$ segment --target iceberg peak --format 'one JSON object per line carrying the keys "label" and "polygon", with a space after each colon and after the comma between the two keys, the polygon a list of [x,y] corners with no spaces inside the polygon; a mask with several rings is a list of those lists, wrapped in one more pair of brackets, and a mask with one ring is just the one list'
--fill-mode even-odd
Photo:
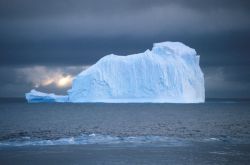
{"label": "iceberg peak", "polygon": [[180,42],[172,42],[166,41],[168,42],[154,43],[152,51],[153,52],[156,54],[167,55],[173,55],[177,56],[177,55],[181,56],[188,55],[196,55],[196,53],[195,49],[191,48]]}

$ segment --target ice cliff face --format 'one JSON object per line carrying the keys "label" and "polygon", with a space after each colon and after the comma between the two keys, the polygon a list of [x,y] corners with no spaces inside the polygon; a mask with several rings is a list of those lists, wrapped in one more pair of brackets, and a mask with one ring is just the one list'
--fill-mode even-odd
{"label": "ice cliff face", "polygon": [[112,54],[101,58],[98,62],[82,72],[74,79],[72,87],[68,92],[69,102],[158,102],[181,103],[194,103],[205,102],[204,76],[199,65],[199,56],[197,55],[195,50],[179,42],[163,42],[154,44],[153,49],[145,51],[144,53],[135,54],[126,56],[119,56]]}

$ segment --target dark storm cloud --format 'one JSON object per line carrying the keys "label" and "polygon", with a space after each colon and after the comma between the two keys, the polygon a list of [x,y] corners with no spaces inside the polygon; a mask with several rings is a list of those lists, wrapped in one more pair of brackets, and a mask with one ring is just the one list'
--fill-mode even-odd
{"label": "dark storm cloud", "polygon": [[[34,85],[31,81],[27,81],[27,74],[20,74],[19,69],[28,67],[32,68],[39,65],[47,66],[48,70],[53,70],[57,66],[63,68],[67,66],[79,66],[92,64],[105,55],[112,53],[124,55],[141,52],[152,48],[152,43],[164,41],[168,40],[173,41],[180,41],[196,49],[201,56],[201,66],[205,72],[207,89],[208,96],[214,97],[219,96],[231,96],[235,95],[240,96],[243,91],[250,91],[249,79],[250,71],[248,67],[250,64],[250,23],[249,19],[250,13],[250,1],[220,0],[201,1],[199,0],[177,0],[173,1],[167,0],[110,0],[106,1],[88,0],[77,0],[73,1],[65,0],[46,0],[42,1],[34,0],[1,0],[0,5],[0,63],[1,67],[0,71],[5,80],[1,82],[3,87],[0,91],[3,95],[5,89],[14,89],[13,93],[23,93],[23,91],[15,92],[15,89],[20,90],[29,89]],[[231,89],[236,85],[237,92]],[[225,84],[219,87],[219,83]],[[65,68],[64,72],[69,73]],[[248,94],[243,94],[245,98]],[[53,88],[53,85],[47,88]]]}
{"label": "dark storm cloud", "polygon": [[[138,52],[152,47],[152,43],[167,40],[182,41],[187,44],[194,43],[192,46],[197,49],[201,49],[200,54],[208,54],[214,53],[226,54],[222,51],[230,51],[231,45],[235,45],[234,50],[240,49],[240,53],[245,54],[249,49],[249,45],[240,46],[243,43],[249,43],[249,19],[248,1],[211,1],[207,2],[197,1],[130,1],[121,1],[117,0],[105,1],[68,1],[64,0],[60,1],[45,1],[23,0],[25,1],[12,0],[12,1],[0,1],[0,35],[1,65],[30,64],[39,64],[43,65],[52,64],[72,65],[89,64],[94,62],[98,59],[106,54],[113,52],[119,54]],[[204,56],[205,63],[210,64],[214,62],[212,58]],[[238,59],[238,63],[246,61]],[[235,55],[227,55],[232,57]]]}
{"label": "dark storm cloud", "polygon": [[217,98],[219,97],[223,97],[230,98],[228,97],[235,98],[249,98],[250,88],[250,83],[249,74],[250,66],[245,66],[241,67],[237,66],[232,66],[234,67],[209,67],[203,68],[205,75],[205,76],[206,97],[213,97]]}
{"label": "dark storm cloud", "polygon": [[186,6],[190,8],[201,10],[211,10],[225,8],[241,9],[248,10],[250,2],[246,0],[237,0],[239,1],[231,0],[212,0],[208,1],[192,0],[187,1],[185,0],[149,0],[107,0],[103,1],[95,0],[45,0],[41,1],[37,0],[2,0],[0,3],[1,4],[0,13],[2,17],[9,18],[17,18],[23,17],[28,18],[40,16],[62,15],[70,13],[112,13],[117,11],[122,12],[129,12],[135,10],[143,10],[152,8],[158,6],[171,5],[173,4],[181,6]]}

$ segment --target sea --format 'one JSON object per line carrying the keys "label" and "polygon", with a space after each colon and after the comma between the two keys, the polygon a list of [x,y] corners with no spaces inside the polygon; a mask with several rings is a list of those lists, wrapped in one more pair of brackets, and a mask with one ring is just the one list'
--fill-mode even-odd
{"label": "sea", "polygon": [[126,103],[119,104],[103,103],[28,103],[22,98],[0,98],[0,165],[11,164],[70,164],[74,165],[79,164],[249,164],[250,160],[250,99],[206,99],[206,103],[196,104],[179,104],[161,103],[157,104],[145,103],[132,104]]}

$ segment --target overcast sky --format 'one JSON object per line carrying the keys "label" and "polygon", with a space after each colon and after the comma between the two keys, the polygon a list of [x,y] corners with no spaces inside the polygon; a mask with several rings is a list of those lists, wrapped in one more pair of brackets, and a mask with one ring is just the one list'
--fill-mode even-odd
{"label": "overcast sky", "polygon": [[166,41],[180,41],[193,48],[201,55],[201,66],[205,75],[206,97],[250,97],[250,9],[250,0],[211,0],[207,1],[197,0],[113,0],[104,1],[94,0],[0,0],[0,72],[1,76],[0,87],[0,96],[22,96],[32,88],[36,88],[45,92],[49,91],[64,95],[69,86],[59,86],[57,81],[66,76],[69,81],[78,73],[94,63],[103,56],[111,53],[123,55],[141,52],[152,48],[152,43]]}

